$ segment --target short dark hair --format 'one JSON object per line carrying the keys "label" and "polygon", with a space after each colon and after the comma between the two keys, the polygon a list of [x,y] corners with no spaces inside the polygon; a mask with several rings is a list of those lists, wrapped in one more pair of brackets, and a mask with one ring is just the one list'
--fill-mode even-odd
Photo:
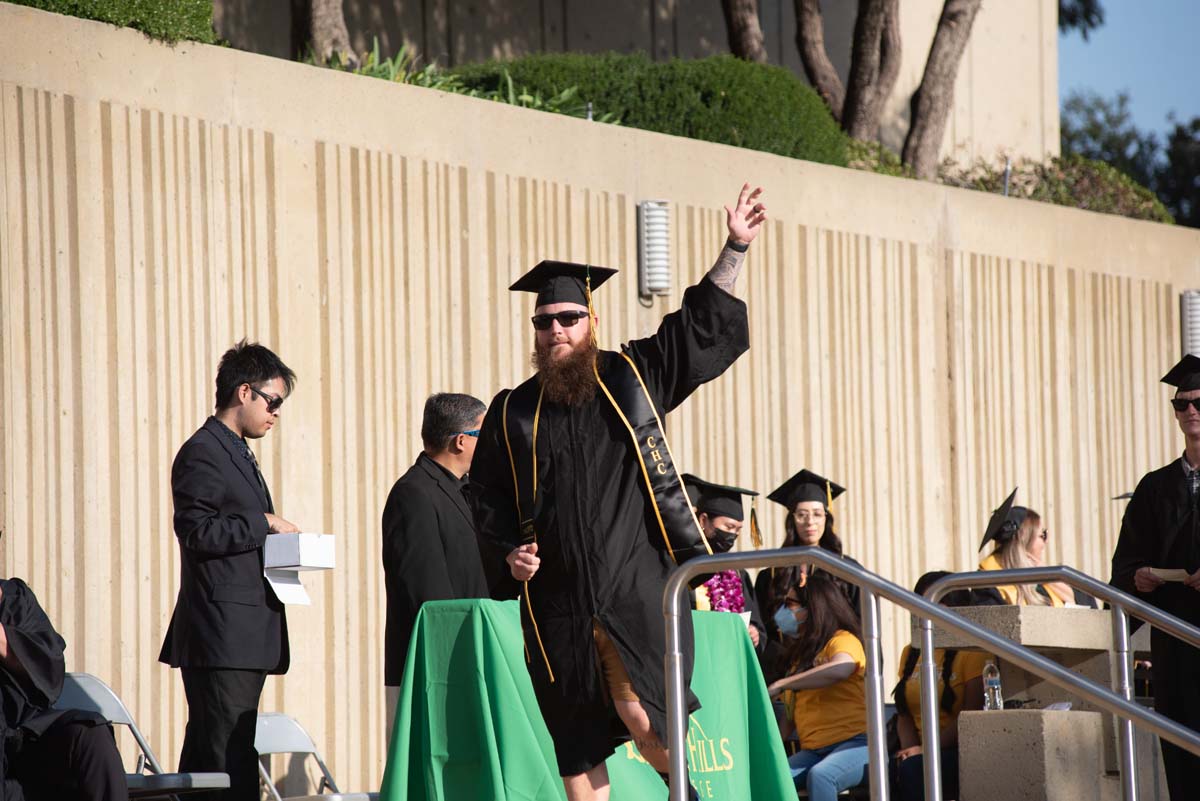
{"label": "short dark hair", "polygon": [[217,370],[215,400],[217,411],[230,405],[237,390],[244,383],[256,388],[275,378],[281,378],[284,384],[284,397],[290,395],[296,381],[295,373],[271,350],[257,343],[250,343],[244,338],[222,355]]}
{"label": "short dark hair", "polygon": [[425,448],[434,451],[442,451],[448,447],[452,438],[458,434],[471,428],[478,417],[486,411],[486,404],[477,398],[466,394],[452,393],[436,393],[428,398],[425,404],[421,429],[421,436]]}

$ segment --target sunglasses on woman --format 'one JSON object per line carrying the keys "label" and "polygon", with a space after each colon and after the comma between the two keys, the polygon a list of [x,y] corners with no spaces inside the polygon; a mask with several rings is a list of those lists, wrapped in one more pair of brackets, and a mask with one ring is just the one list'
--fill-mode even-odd
{"label": "sunglasses on woman", "polygon": [[580,320],[588,316],[588,312],[579,310],[561,312],[554,314],[541,314],[533,316],[531,320],[536,330],[549,330],[555,320],[561,327],[566,328],[572,327]]}

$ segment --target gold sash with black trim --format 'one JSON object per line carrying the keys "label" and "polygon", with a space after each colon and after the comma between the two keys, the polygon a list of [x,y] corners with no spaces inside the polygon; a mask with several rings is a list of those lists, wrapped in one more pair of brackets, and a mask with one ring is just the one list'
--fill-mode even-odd
{"label": "gold sash with black trim", "polygon": [[[627,430],[659,531],[673,560],[678,564],[693,556],[712,553],[689,503],[659,416],[641,376],[627,353],[606,352],[600,356],[607,359],[609,367],[602,378],[596,369],[597,384]],[[540,501],[537,491],[537,432],[542,403],[541,387],[535,375],[505,396],[502,423],[513,477],[522,542],[536,542],[535,522]]]}

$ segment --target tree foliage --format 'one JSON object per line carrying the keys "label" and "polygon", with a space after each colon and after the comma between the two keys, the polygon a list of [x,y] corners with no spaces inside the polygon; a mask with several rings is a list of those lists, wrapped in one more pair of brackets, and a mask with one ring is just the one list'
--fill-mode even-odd
{"label": "tree foliage", "polygon": [[1061,148],[1064,155],[1075,155],[1105,163],[1152,191],[1180,224],[1200,228],[1200,116],[1186,122],[1169,117],[1172,128],[1164,144],[1154,133],[1141,131],[1134,123],[1129,107],[1130,99],[1124,92],[1110,99],[1091,93],[1075,92],[1064,102],[1061,117]]}
{"label": "tree foliage", "polygon": [[1089,33],[1101,27],[1105,21],[1105,15],[1101,0],[1059,0],[1058,7],[1058,25],[1060,32],[1066,33],[1072,30],[1078,30],[1085,41],[1089,38]]}

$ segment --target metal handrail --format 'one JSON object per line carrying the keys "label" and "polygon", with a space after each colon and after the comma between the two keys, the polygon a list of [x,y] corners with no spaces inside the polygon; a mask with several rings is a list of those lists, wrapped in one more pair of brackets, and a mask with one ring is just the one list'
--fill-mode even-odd
{"label": "metal handrail", "polygon": [[[1070,671],[1054,661],[983,628],[965,618],[824,549],[812,546],[698,557],[673,570],[664,589],[663,606],[666,628],[665,666],[670,784],[669,801],[686,801],[687,772],[686,749],[687,717],[680,624],[687,581],[700,574],[735,569],[789,566],[812,562],[833,575],[860,587],[866,666],[866,690],[870,792],[872,801],[887,801],[888,795],[879,636],[878,598],[882,596],[922,618],[927,618],[1036,675],[1066,687],[1102,710],[1135,720],[1149,730],[1195,754],[1200,754],[1200,734]],[[936,695],[936,677],[932,670],[922,670],[922,693],[923,705]],[[926,770],[926,799],[940,800],[940,777]],[[921,658],[932,661],[932,647]],[[930,749],[925,759],[938,750]]]}
{"label": "metal handrail", "polygon": [[[993,586],[1058,581],[1108,602],[1112,608],[1113,644],[1110,651],[1114,653],[1116,666],[1113,677],[1113,693],[1132,701],[1132,690],[1128,615],[1131,613],[1179,639],[1200,649],[1200,629],[1141,600],[1093,577],[1066,566],[1045,566],[1041,567],[955,573],[938,579],[925,592],[926,597],[937,603],[952,588]],[[1120,765],[1123,798],[1127,801],[1136,801],[1138,797],[1136,755],[1132,721],[1122,716],[1119,723]],[[921,619],[922,646],[926,653],[932,653],[932,623],[926,619]],[[932,734],[937,735],[938,718],[931,717],[922,698],[923,720],[932,720]],[[926,766],[933,770],[941,770],[938,764],[930,765],[927,756]],[[922,659],[922,680],[926,668]],[[932,761],[936,763],[940,756],[934,756]]]}

